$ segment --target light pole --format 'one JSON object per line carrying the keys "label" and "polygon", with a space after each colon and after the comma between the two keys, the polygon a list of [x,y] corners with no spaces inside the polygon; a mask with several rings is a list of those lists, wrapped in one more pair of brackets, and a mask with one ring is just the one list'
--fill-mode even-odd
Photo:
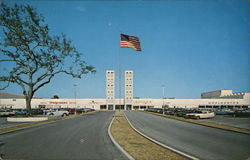
{"label": "light pole", "polygon": [[163,113],[164,115],[164,106],[165,108],[164,104],[165,90],[165,85],[163,85],[165,84],[161,85],[162,89],[162,98],[163,102],[162,103]]}
{"label": "light pole", "polygon": [[75,116],[76,114],[76,89],[77,85],[75,83],[74,85],[74,90],[75,102]]}

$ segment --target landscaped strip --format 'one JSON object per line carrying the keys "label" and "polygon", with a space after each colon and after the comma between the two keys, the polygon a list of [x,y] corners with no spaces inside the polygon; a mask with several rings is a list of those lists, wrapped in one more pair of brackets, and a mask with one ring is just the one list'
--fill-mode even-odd
{"label": "landscaped strip", "polygon": [[164,160],[162,159],[171,160],[186,160],[186,158],[179,155],[154,143],[147,139],[142,136],[132,129],[125,117],[123,112],[121,111],[116,111],[112,126],[111,127],[111,133],[114,138],[119,145],[130,155],[136,160]]}
{"label": "landscaped strip", "polygon": [[173,119],[187,122],[197,124],[206,126],[211,127],[217,128],[225,130],[237,132],[246,134],[250,134],[250,129],[234,127],[235,126],[231,126],[220,124],[209,122],[205,122],[197,120],[192,119],[188,119],[181,117],[174,116],[170,115],[166,115],[166,114],[164,115],[159,113],[149,112],[148,112],[144,111],[147,113],[154,114],[159,116],[163,116],[164,117]]}
{"label": "landscaped strip", "polygon": [[[33,122],[26,124],[24,124],[12,127],[1,129],[0,130],[0,134],[8,133],[14,131],[18,130],[23,129],[34,126],[44,124],[55,122],[57,121],[66,119],[74,117],[76,115],[69,115],[71,116],[62,117],[49,120],[37,122]],[[93,112],[86,112],[88,113],[83,113],[83,115],[93,113]],[[93,111],[95,112],[97,111]]]}

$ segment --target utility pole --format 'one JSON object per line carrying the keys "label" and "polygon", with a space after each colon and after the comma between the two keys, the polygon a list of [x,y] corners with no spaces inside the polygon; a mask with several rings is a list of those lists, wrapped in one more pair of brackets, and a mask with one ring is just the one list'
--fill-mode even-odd
{"label": "utility pole", "polygon": [[74,86],[74,90],[75,102],[75,116],[77,114],[76,107],[76,89],[77,85],[75,83]]}
{"label": "utility pole", "polygon": [[163,85],[165,84],[161,85],[162,89],[162,101],[163,99],[162,103],[163,113],[164,115],[164,110],[165,106],[164,105],[165,91],[165,85]]}

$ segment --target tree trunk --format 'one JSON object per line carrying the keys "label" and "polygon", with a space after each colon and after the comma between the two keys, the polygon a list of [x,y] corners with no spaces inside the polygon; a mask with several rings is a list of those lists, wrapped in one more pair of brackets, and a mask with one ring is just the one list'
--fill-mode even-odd
{"label": "tree trunk", "polygon": [[31,86],[29,86],[29,90],[27,95],[26,96],[26,103],[27,115],[31,115],[31,101],[33,97],[33,93],[34,95],[33,91],[33,87]]}
{"label": "tree trunk", "polygon": [[26,97],[26,103],[27,115],[31,115],[31,99],[28,94]]}

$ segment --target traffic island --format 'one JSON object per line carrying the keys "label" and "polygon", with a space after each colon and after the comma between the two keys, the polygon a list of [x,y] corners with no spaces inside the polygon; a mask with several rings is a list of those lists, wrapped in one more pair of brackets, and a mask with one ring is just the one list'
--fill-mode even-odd
{"label": "traffic island", "polygon": [[247,134],[250,134],[250,129],[244,128],[240,128],[232,126],[231,126],[220,124],[209,122],[204,122],[199,120],[183,118],[184,117],[179,117],[171,115],[166,115],[166,114],[164,115],[160,113],[156,113],[152,112],[142,111],[144,112],[157,115],[160,116],[162,116],[168,118],[182,121],[196,124],[205,126],[210,127],[226,130],[236,132]]}
{"label": "traffic island", "polygon": [[7,120],[9,122],[34,122],[45,121],[49,119],[49,117],[45,116],[43,117],[8,117]]}
{"label": "traffic island", "polygon": [[116,111],[111,128],[111,133],[116,142],[130,155],[136,160],[158,160],[162,159],[171,160],[186,160],[186,158],[167,149],[145,138],[136,132],[129,124],[123,112],[121,111]]}

